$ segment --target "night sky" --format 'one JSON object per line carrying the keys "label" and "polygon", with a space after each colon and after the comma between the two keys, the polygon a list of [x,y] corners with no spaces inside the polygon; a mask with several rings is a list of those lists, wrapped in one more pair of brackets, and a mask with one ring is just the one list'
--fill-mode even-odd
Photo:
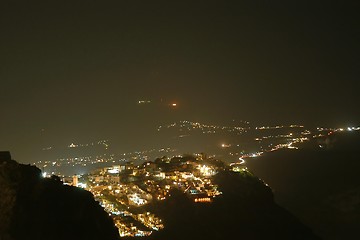
{"label": "night sky", "polygon": [[[142,136],[142,126],[161,124],[177,119],[219,123],[237,119],[247,120],[254,123],[295,123],[327,126],[360,125],[358,82],[360,67],[360,29],[359,4],[354,1],[339,1],[335,4],[327,1],[124,1],[12,1],[0,3],[0,109],[0,150],[12,150],[14,155],[22,158],[42,134],[47,134],[53,141],[68,142],[75,138],[96,139],[120,135],[133,140]],[[140,106],[136,103],[140,100],[152,100],[152,105]],[[179,105],[176,109],[166,106],[175,102]]]}

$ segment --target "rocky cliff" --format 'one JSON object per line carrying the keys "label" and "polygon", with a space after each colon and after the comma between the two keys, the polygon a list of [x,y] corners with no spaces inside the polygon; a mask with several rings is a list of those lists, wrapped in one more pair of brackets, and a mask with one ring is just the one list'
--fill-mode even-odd
{"label": "rocky cliff", "polygon": [[112,220],[95,200],[90,192],[77,188],[63,185],[58,177],[46,178],[41,178],[41,171],[37,168],[33,166],[19,164],[3,155],[0,159],[0,240],[6,240],[35,239],[39,240],[46,239],[62,240],[77,239],[107,239],[112,240],[119,239],[119,235],[117,230],[114,226]]}

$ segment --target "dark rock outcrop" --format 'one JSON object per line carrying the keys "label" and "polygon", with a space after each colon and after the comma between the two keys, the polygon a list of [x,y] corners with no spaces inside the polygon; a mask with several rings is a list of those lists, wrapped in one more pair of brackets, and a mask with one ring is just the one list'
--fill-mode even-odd
{"label": "dark rock outcrop", "polygon": [[46,239],[62,240],[77,239],[105,239],[114,240],[120,238],[117,230],[114,225],[112,220],[99,204],[94,199],[90,192],[77,188],[63,185],[58,177],[46,178],[41,178],[41,171],[37,168],[33,166],[19,164],[13,160],[3,157],[0,160],[0,239],[4,240],[35,239],[39,240]]}
{"label": "dark rock outcrop", "polygon": [[154,206],[150,206],[150,210],[155,212],[164,219],[165,229],[152,235],[149,239],[215,239],[304,239],[304,240],[319,239],[309,228],[304,225],[295,217],[274,202],[271,189],[265,186],[263,182],[249,172],[237,173],[228,171],[224,171],[216,175],[214,180],[223,192],[223,195],[217,198],[211,203],[195,203],[184,194],[178,191],[173,192],[171,197],[163,202]]}

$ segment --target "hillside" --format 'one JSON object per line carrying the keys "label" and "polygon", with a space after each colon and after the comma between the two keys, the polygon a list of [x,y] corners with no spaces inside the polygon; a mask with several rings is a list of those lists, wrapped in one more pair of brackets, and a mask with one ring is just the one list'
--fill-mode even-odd
{"label": "hillside", "polygon": [[56,177],[46,179],[41,177],[41,173],[39,169],[33,166],[19,164],[3,154],[0,158],[0,240],[6,240],[35,239],[39,240],[46,239],[62,240],[77,239],[104,239],[112,240],[119,239],[118,232],[114,226],[112,220],[94,199],[91,193],[84,190],[73,187],[63,185],[61,181]]}
{"label": "hillside", "polygon": [[238,173],[228,171],[224,171],[216,175],[214,180],[223,192],[223,196],[215,199],[213,203],[195,203],[187,198],[186,195],[180,192],[173,192],[172,197],[166,200],[162,203],[151,206],[151,210],[155,212],[160,216],[165,218],[166,229],[153,235],[150,239],[233,239],[305,239],[310,240],[319,238],[313,234],[311,230],[300,222],[299,220],[274,202],[272,193],[270,188],[266,187],[259,179],[248,172]]}

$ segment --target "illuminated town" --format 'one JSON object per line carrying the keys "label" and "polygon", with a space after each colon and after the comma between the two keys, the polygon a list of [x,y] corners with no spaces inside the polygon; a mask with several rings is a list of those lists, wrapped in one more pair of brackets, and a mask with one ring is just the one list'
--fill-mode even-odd
{"label": "illuminated town", "polygon": [[[226,150],[226,155],[221,155],[236,161],[223,161],[220,155],[200,153],[166,156],[176,151],[170,148],[121,154],[121,158],[116,161],[114,154],[108,158],[97,156],[95,162],[85,159],[73,158],[69,160],[56,162],[45,162],[42,168],[46,168],[48,163],[57,168],[63,164],[102,164],[106,166],[96,168],[84,174],[76,174],[70,177],[62,177],[63,183],[88,190],[112,218],[122,237],[130,237],[149,236],[155,231],[160,231],[167,226],[159,216],[147,209],[148,205],[167,199],[171,194],[171,190],[176,189],[182,192],[196,204],[209,204],[217,197],[222,195],[222,191],[212,182],[212,177],[220,171],[231,171],[246,174],[252,174],[247,171],[246,162],[267,152],[272,152],[283,148],[292,149],[298,149],[299,144],[316,138],[330,135],[335,132],[352,131],[359,131],[360,127],[334,128],[318,128],[313,131],[306,130],[303,126],[293,125],[289,126],[263,126],[255,128],[255,136],[252,140],[256,143],[266,143],[261,145],[258,151],[248,152],[235,151],[241,144],[223,143],[219,146],[219,150]],[[211,126],[188,122],[182,122],[180,128],[186,127],[190,131],[197,128],[202,130],[210,128],[215,131],[248,132],[252,129]],[[94,144],[105,145],[106,150],[109,146],[108,141],[100,141]],[[67,147],[73,149],[83,146],[79,144],[72,143]],[[161,157],[151,158],[155,161],[150,161],[150,154],[164,155]],[[55,173],[42,172],[44,177],[49,177]],[[165,128],[174,128],[177,124],[171,124]],[[320,143],[319,148],[326,147]],[[91,142],[90,146],[95,145]]]}
{"label": "illuminated town", "polygon": [[178,156],[171,158],[159,158],[152,162],[145,162],[138,166],[128,163],[124,165],[117,165],[98,169],[88,174],[81,176],[73,175],[75,176],[63,179],[63,183],[83,188],[93,193],[94,197],[99,203],[112,217],[116,226],[119,230],[120,236],[136,237],[137,236],[148,236],[154,231],[159,231],[165,227],[162,220],[153,213],[145,210],[146,205],[154,201],[161,201],[169,197],[172,189],[177,189],[187,194],[187,196],[195,202],[200,204],[212,202],[213,199],[222,194],[217,185],[212,184],[212,176],[221,170],[246,171],[244,166],[227,167],[220,161],[215,159],[207,158],[205,154],[197,154],[193,156]]}

